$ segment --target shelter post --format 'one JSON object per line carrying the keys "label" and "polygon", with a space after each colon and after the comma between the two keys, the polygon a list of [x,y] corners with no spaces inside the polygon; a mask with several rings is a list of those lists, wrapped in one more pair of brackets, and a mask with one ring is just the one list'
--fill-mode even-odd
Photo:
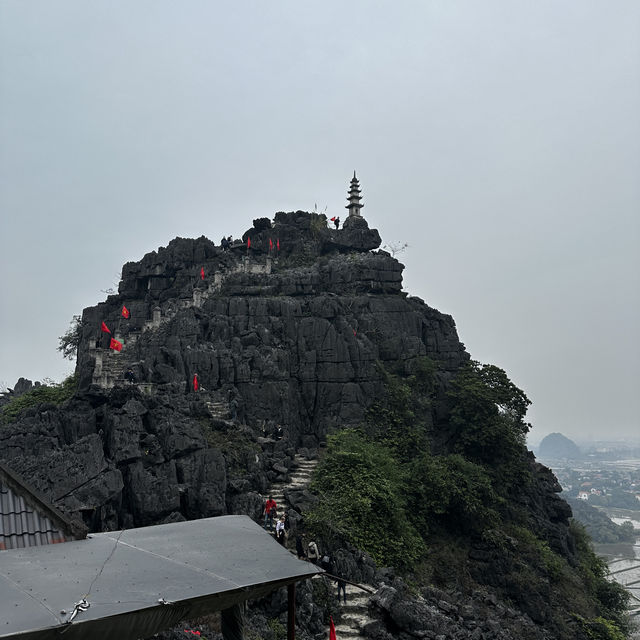
{"label": "shelter post", "polygon": [[288,629],[287,640],[295,640],[295,607],[296,591],[296,587],[295,582],[287,586],[288,594]]}
{"label": "shelter post", "polygon": [[221,611],[221,631],[224,640],[244,640],[244,619],[243,615],[244,603],[240,604],[237,604]]}

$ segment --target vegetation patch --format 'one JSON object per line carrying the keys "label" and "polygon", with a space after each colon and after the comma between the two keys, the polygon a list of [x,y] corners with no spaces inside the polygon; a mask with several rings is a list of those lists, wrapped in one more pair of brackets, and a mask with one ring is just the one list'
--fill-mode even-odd
{"label": "vegetation patch", "polygon": [[77,388],[77,379],[75,375],[71,375],[61,383],[42,384],[19,396],[13,398],[0,409],[0,419],[4,424],[8,423],[15,422],[19,415],[26,410],[37,406],[44,403],[52,404],[58,406],[73,396]]}
{"label": "vegetation patch", "polygon": [[[449,422],[444,434],[433,427],[432,407],[440,378],[436,363],[426,358],[416,361],[413,375],[404,376],[381,369],[387,392],[370,409],[361,428],[342,431],[328,438],[328,452],[318,467],[311,487],[320,499],[305,520],[316,537],[328,543],[345,540],[368,552],[379,565],[391,565],[412,575],[410,580],[463,590],[474,590],[483,568],[470,557],[485,554],[491,570],[500,572],[502,596],[532,615],[540,611],[540,619],[561,638],[574,638],[578,627],[585,638],[616,640],[627,632],[626,604],[628,596],[624,588],[609,579],[606,563],[594,554],[583,528],[572,522],[569,534],[577,545],[578,568],[554,550],[530,520],[529,511],[519,506],[518,499],[532,489],[525,439],[529,426],[524,419],[530,401],[498,367],[471,362],[460,370],[449,389]],[[431,450],[437,445],[438,455]]]}

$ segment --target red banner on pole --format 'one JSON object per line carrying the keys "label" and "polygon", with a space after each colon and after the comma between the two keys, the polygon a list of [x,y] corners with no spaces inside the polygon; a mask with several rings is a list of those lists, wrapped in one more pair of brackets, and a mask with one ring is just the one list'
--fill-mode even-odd
{"label": "red banner on pole", "polygon": [[113,338],[111,338],[110,343],[110,348],[119,352],[122,350],[122,343],[117,340]]}
{"label": "red banner on pole", "polygon": [[130,316],[130,312],[125,305],[123,305],[121,313],[122,317],[126,318],[127,320]]}
{"label": "red banner on pole", "polygon": [[198,376],[197,374],[194,374],[193,379],[193,389],[194,391],[198,391],[199,387]]}
{"label": "red banner on pole", "polygon": [[107,333],[111,333],[110,329],[107,326],[104,321],[103,321],[101,325],[101,331]]}
{"label": "red banner on pole", "polygon": [[203,280],[205,279],[205,272],[203,267],[201,267],[200,276],[202,281]]}

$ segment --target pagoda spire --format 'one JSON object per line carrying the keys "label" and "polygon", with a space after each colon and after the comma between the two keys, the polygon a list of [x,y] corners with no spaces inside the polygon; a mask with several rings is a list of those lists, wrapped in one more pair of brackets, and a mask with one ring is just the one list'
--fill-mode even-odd
{"label": "pagoda spire", "polygon": [[362,217],[360,211],[364,205],[360,203],[361,198],[360,194],[361,192],[358,179],[357,180],[355,169],[352,180],[351,178],[349,193],[348,191],[348,200],[349,204],[345,206],[349,211],[349,217],[354,216]]}

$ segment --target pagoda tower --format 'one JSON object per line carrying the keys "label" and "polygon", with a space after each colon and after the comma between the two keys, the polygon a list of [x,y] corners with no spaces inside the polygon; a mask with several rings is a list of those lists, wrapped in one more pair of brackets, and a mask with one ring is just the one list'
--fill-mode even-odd
{"label": "pagoda tower", "polygon": [[350,184],[350,189],[348,195],[349,204],[345,208],[349,209],[349,217],[356,216],[361,217],[360,209],[365,205],[360,203],[361,198],[360,194],[361,192],[355,170],[354,169],[354,174]]}

